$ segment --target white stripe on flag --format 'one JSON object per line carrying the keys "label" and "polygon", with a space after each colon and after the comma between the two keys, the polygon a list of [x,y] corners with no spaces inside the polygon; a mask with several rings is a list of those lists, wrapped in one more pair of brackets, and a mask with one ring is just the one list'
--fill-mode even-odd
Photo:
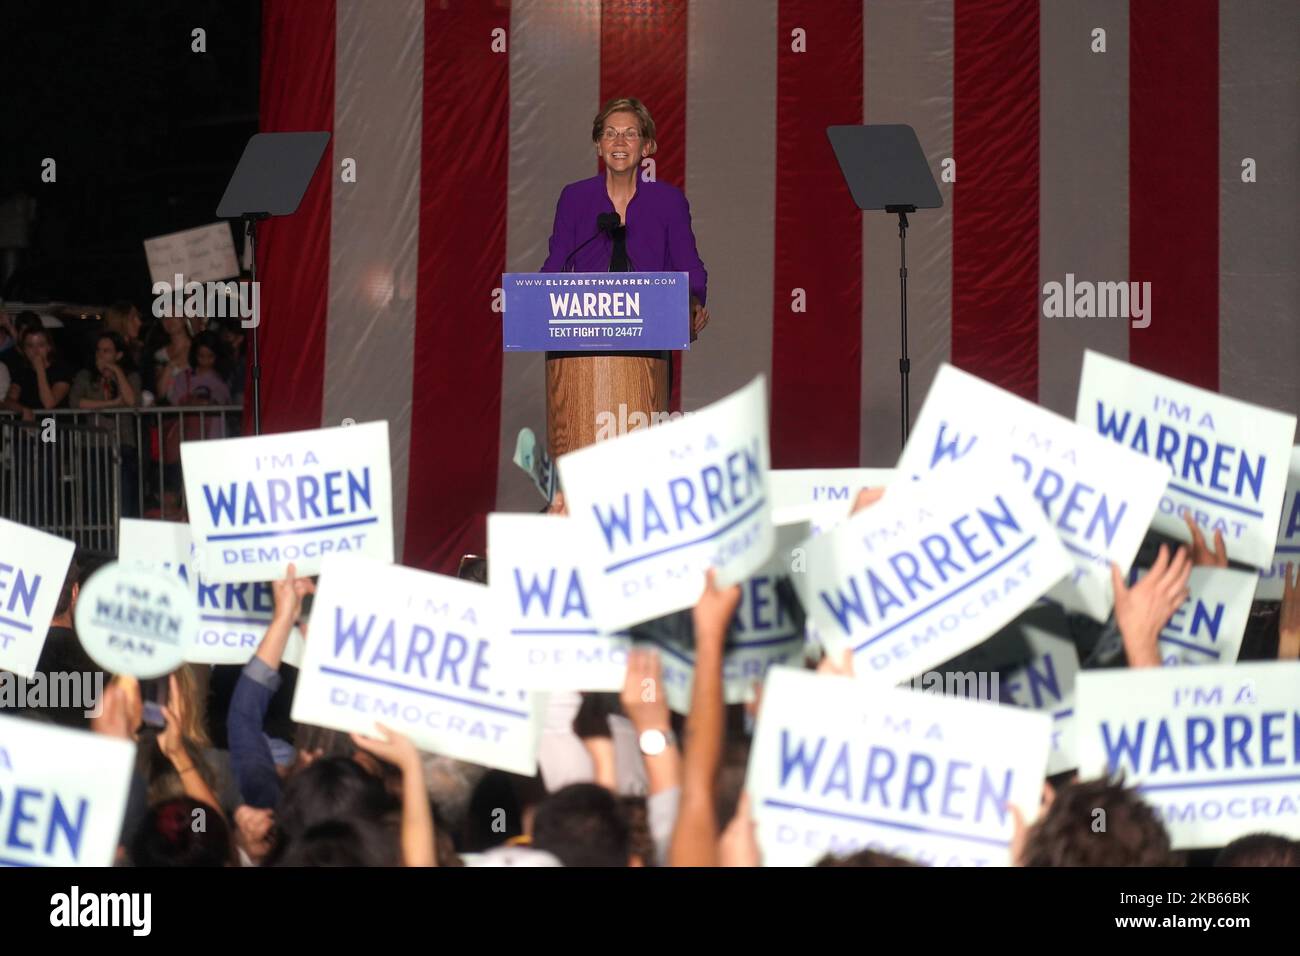
{"label": "white stripe on flag", "polygon": [[773,319],[776,98],[777,0],[723,0],[691,4],[688,11],[687,129],[669,134],[686,136],[686,187],[698,248],[709,274],[708,306],[712,319],[707,329],[683,358],[682,405],[688,411],[711,403],[743,386],[761,371],[770,383]]}
{"label": "white stripe on flag", "polygon": [[[1073,419],[1084,348],[1091,348],[1127,361],[1129,354],[1130,323],[1124,318],[1042,318],[1042,288],[1048,281],[1065,282],[1067,273],[1084,282],[1125,282],[1129,280],[1129,0],[1097,0],[1085,5],[1044,2],[1040,4],[1039,375],[1039,400],[1041,405]],[[1092,52],[1092,30],[1105,29],[1106,52]]]}
{"label": "white stripe on flag", "polygon": [[[408,481],[419,225],[421,116],[423,83],[423,3],[419,0],[341,0],[337,4],[334,145],[333,188],[329,287],[322,406],[322,426],[387,419],[389,424],[396,554],[402,554]],[[345,160],[356,160],[356,182],[343,182],[339,173]]]}

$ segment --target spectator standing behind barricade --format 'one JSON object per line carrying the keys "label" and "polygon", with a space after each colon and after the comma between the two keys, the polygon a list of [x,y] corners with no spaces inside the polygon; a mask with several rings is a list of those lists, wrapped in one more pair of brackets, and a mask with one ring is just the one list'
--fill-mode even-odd
{"label": "spectator standing behind barricade", "polygon": [[233,404],[242,404],[246,379],[245,334],[238,319],[231,318],[224,321],[219,328],[219,333],[229,359],[226,380],[230,390]]}
{"label": "spectator standing behind barricade", "polygon": [[[165,396],[169,404],[176,406],[228,405],[231,401],[230,389],[226,381],[228,366],[224,345],[216,332],[204,332],[194,338],[189,355],[189,366],[172,377],[170,387]],[[204,429],[199,428],[197,422],[187,423],[186,439],[198,438],[205,431],[208,438],[224,437],[224,423],[219,415],[214,415],[206,424]]]}
{"label": "spectator standing behind barricade", "polygon": [[191,338],[185,318],[180,316],[164,316],[161,320],[161,329],[166,338],[162,346],[154,353],[155,373],[152,379],[155,395],[161,398],[168,394],[174,377],[189,368],[189,358],[191,346]]}
{"label": "spectator standing behind barricade", "polygon": [[143,322],[138,310],[131,302],[117,301],[110,306],[104,315],[104,331],[112,332],[119,336],[122,342],[127,364],[137,370],[142,367],[144,356],[143,343],[141,337]]}
{"label": "spectator standing behind barricade", "polygon": [[[141,404],[142,383],[120,335],[106,330],[97,336],[91,366],[78,372],[72,383],[69,404],[74,409],[90,410],[112,408],[135,408]],[[137,422],[134,415],[94,416],[95,424],[115,428],[119,437],[121,480],[121,515],[128,517],[139,517],[138,499],[139,473]]]}
{"label": "spectator standing behind barricade", "polygon": [[64,407],[71,388],[73,372],[59,360],[49,336],[43,328],[26,330],[19,341],[23,359],[16,370],[11,369],[12,380],[4,406],[21,414],[26,422],[36,418],[33,412]]}

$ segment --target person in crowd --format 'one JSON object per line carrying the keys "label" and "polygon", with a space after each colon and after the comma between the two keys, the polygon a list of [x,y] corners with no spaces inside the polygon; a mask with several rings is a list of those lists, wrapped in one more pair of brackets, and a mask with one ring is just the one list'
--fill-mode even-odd
{"label": "person in crowd", "polygon": [[[68,405],[75,409],[95,410],[139,407],[143,393],[142,382],[121,336],[117,332],[103,331],[96,338],[91,367],[80,370],[73,381]],[[118,414],[110,416],[94,416],[93,423],[116,428],[120,449],[121,514],[126,517],[137,517],[139,513],[139,464],[138,453],[141,425],[135,416]]]}
{"label": "person in crowd", "polygon": [[187,320],[182,316],[163,316],[160,321],[160,328],[165,341],[153,354],[155,373],[153,377],[154,395],[160,399],[165,398],[172,390],[173,381],[178,375],[192,368],[190,357],[192,341]]}
{"label": "person in crowd", "polygon": [[1172,851],[1170,839],[1156,812],[1135,789],[1115,780],[1101,779],[1071,782],[1054,795],[1040,819],[1017,839],[1012,852],[1019,866],[1030,867],[1097,866],[1183,866],[1183,859]]}
{"label": "person in crowd", "polygon": [[229,358],[227,381],[231,394],[231,399],[234,404],[241,404],[245,390],[246,370],[246,357],[245,352],[246,336],[239,319],[229,318],[221,323],[218,330],[221,341]]}
{"label": "person in crowd", "polygon": [[1259,833],[1240,837],[1230,843],[1219,852],[1214,865],[1218,867],[1300,867],[1300,842],[1273,834]]}
{"label": "person in crowd", "polygon": [[3,406],[22,415],[25,422],[34,420],[36,412],[65,407],[72,385],[73,373],[58,357],[48,332],[42,328],[34,328],[22,334],[20,342],[23,360],[16,371],[11,369],[12,380]]}
{"label": "person in crowd", "polygon": [[186,367],[176,370],[169,380],[168,389],[163,394],[171,405],[225,405],[231,403],[231,393],[226,380],[228,369],[224,344],[215,332],[202,332],[192,340]]}
{"label": "person in crowd", "polygon": [[592,783],[569,784],[547,797],[537,809],[534,821],[531,846],[552,854],[566,866],[624,867],[637,862],[633,857],[629,822],[616,797],[608,788]]}
{"label": "person in crowd", "polygon": [[225,819],[215,807],[185,795],[151,805],[129,848],[130,863],[137,867],[183,868],[232,866],[235,861],[235,845]]}
{"label": "person in crowd", "polygon": [[133,303],[122,300],[113,303],[105,312],[103,329],[118,336],[125,356],[125,360],[132,368],[140,369],[144,355],[144,349],[141,337],[143,322],[139,311]]}
{"label": "person in crowd", "polygon": [[[88,577],[87,569],[98,565],[84,553],[75,553],[66,573],[48,632],[29,687],[39,679],[46,687],[46,700],[25,696],[26,708],[14,710],[18,716],[30,716],[39,708],[54,724],[74,729],[89,729],[93,717],[103,702],[99,699],[107,685],[108,675],[90,658],[74,632],[74,615],[82,584]],[[71,679],[75,681],[81,696],[80,700],[50,699],[57,689],[72,689]]]}

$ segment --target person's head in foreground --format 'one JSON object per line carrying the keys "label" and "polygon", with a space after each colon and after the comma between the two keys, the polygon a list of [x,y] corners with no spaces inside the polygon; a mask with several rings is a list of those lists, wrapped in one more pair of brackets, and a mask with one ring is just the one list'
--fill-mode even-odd
{"label": "person's head in foreground", "polygon": [[1141,866],[1162,866],[1181,865],[1181,859],[1172,852],[1169,836],[1155,812],[1134,789],[1124,786],[1122,782],[1100,778],[1095,780],[1073,782],[1060,789],[1042,816],[1028,831],[1018,864],[1026,867]]}
{"label": "person's head in foreground", "polygon": [[1300,843],[1277,835],[1261,833],[1242,836],[1226,845],[1219,853],[1215,861],[1215,867],[1300,867]]}
{"label": "person's head in foreground", "polygon": [[551,853],[567,867],[599,866],[604,867],[624,867],[629,865],[631,854],[630,828],[614,794],[603,787],[593,784],[581,783],[567,786],[547,797],[537,808],[533,826],[532,845],[537,849]]}

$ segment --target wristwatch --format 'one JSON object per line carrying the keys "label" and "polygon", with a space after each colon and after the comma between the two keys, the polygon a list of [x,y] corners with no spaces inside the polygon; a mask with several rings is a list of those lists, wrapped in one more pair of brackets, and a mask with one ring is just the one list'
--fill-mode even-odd
{"label": "wristwatch", "polygon": [[658,729],[649,729],[640,733],[639,740],[640,751],[647,756],[656,756],[662,754],[670,746],[676,746],[677,740],[675,733],[670,729],[666,731]]}

